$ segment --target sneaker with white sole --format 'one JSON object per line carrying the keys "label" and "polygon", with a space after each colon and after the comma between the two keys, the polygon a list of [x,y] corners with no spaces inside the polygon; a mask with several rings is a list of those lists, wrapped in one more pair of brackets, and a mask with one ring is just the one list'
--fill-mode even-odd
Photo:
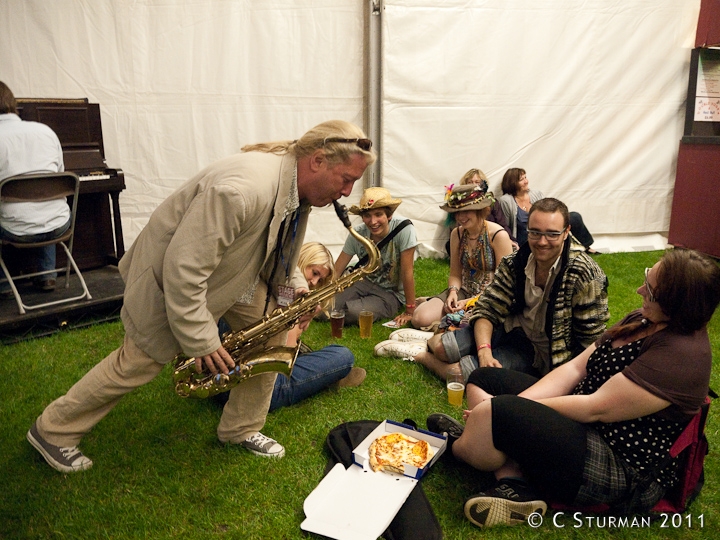
{"label": "sneaker with white sole", "polygon": [[30,443],[43,457],[51,467],[61,472],[66,473],[76,472],[86,470],[92,467],[93,463],[90,459],[83,455],[81,451],[76,446],[68,447],[61,447],[53,445],[40,436],[35,422],[27,433],[26,438]]}
{"label": "sneaker with white sole", "polygon": [[464,512],[469,521],[479,527],[488,527],[500,524],[511,525],[525,523],[530,515],[536,513],[542,516],[547,510],[547,504],[536,496],[532,489],[523,481],[506,478],[498,481],[495,486],[468,499],[464,506]]}
{"label": "sneaker with white sole", "polygon": [[280,458],[284,456],[285,450],[283,446],[273,439],[266,436],[258,432],[258,433],[248,438],[239,444],[254,454],[263,457],[271,457]]}
{"label": "sneaker with white sole", "polygon": [[435,334],[432,332],[428,332],[411,328],[405,328],[394,331],[390,334],[389,339],[402,342],[425,342]]}
{"label": "sneaker with white sole", "polygon": [[400,358],[406,360],[413,361],[414,356],[422,352],[427,352],[427,342],[403,342],[390,339],[381,342],[375,345],[374,351],[375,356],[380,356]]}

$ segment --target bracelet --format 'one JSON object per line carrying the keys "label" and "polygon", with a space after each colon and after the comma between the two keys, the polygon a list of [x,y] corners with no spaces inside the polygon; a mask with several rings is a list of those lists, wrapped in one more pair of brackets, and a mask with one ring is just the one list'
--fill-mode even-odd
{"label": "bracelet", "polygon": [[416,304],[412,303],[414,304],[406,304],[406,309],[414,309],[416,308]]}
{"label": "bracelet", "polygon": [[448,288],[449,291],[454,290],[456,293],[459,292],[459,288],[458,287],[454,285],[450,285]]}
{"label": "bracelet", "polygon": [[478,353],[481,350],[486,348],[491,349],[491,345],[488,343],[483,343],[478,346],[477,349]]}

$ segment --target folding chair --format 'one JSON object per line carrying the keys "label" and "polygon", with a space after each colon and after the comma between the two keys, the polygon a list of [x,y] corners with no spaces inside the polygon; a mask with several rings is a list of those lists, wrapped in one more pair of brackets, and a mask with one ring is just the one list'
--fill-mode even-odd
{"label": "folding chair", "polygon": [[[63,303],[92,298],[83,277],[78,268],[72,256],[75,222],[80,182],[78,176],[70,172],[61,173],[49,173],[18,175],[0,181],[0,199],[4,202],[40,202],[69,196],[73,196],[71,209],[70,226],[66,232],[56,239],[40,242],[15,242],[7,240],[0,240],[0,265],[5,276],[1,281],[8,281],[21,314],[25,314],[27,310],[38,309]],[[65,251],[67,262],[65,269],[65,289],[69,288],[71,266],[79,279],[82,289],[82,294],[42,303],[29,305],[23,302],[15,283],[16,280],[50,274],[62,269],[58,268],[12,277],[3,258],[2,245],[10,245],[18,249],[37,248],[54,244],[60,244]]]}

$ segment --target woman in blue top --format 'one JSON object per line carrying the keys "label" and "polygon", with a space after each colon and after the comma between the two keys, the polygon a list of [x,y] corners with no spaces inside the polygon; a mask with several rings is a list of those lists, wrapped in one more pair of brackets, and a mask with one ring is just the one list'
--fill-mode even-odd
{"label": "woman in blue top", "polygon": [[[527,239],[527,226],[529,210],[534,203],[544,197],[542,192],[529,189],[529,184],[525,169],[518,168],[510,168],[505,173],[502,180],[501,187],[503,194],[499,200],[502,211],[506,218],[512,233],[517,240],[518,245],[522,245]],[[569,212],[571,232],[577,242],[583,246],[588,253],[598,253],[590,247],[594,242],[593,237],[585,225],[582,216],[577,212]]]}

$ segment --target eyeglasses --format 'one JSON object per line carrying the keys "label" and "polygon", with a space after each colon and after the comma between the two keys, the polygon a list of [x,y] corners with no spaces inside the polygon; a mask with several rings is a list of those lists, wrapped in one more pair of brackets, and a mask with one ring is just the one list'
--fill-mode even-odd
{"label": "eyeglasses", "polygon": [[372,147],[372,140],[365,138],[339,138],[329,137],[324,139],[323,146],[329,143],[355,143],[358,147],[364,151],[369,151]]}
{"label": "eyeglasses", "polygon": [[649,299],[652,303],[657,301],[655,295],[655,294],[650,285],[648,281],[648,276],[651,269],[652,268],[646,268],[645,271],[645,279],[644,284],[648,293]]}
{"label": "eyeglasses", "polygon": [[559,240],[565,231],[564,230],[559,232],[555,231],[550,231],[546,232],[535,230],[527,229],[528,238],[534,240],[538,240],[544,236],[549,242],[554,242]]}

